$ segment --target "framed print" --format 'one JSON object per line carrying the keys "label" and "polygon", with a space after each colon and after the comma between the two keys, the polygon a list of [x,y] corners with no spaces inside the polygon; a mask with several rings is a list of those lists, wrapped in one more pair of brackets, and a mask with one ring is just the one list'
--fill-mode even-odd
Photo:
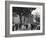
{"label": "framed print", "polygon": [[11,37],[22,36],[26,36],[39,35],[44,35],[45,31],[44,32],[45,28],[44,30],[45,26],[44,28],[45,23],[44,25],[45,21],[44,22],[45,18],[44,20],[45,14],[45,10],[44,12],[45,8],[44,10],[45,6],[44,8],[44,3],[40,3],[30,2],[25,2],[11,1],[5,1],[5,36],[7,37]]}

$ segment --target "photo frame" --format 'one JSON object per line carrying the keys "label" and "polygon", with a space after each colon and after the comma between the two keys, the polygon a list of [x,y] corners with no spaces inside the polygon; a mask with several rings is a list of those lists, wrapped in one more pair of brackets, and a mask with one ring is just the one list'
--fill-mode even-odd
{"label": "photo frame", "polygon": [[14,37],[23,36],[27,36],[40,35],[44,35],[45,33],[45,28],[44,30],[45,26],[45,18],[44,20],[45,16],[45,7],[44,3],[39,3],[35,2],[37,3],[33,2],[27,2],[13,1],[5,1],[5,37]]}

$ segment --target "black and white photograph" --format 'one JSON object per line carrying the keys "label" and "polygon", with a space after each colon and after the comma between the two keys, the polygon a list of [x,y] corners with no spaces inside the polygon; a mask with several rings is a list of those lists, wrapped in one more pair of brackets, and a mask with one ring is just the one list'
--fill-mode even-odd
{"label": "black and white photograph", "polygon": [[33,8],[23,7],[12,7],[12,31],[17,31],[21,30],[19,31],[23,30],[21,31],[32,30],[40,30],[40,15],[38,10],[41,8],[35,8],[31,7]]}
{"label": "black and white photograph", "polygon": [[7,35],[5,36],[9,36],[10,33],[10,36],[20,36],[33,35],[40,35],[44,34],[44,3],[40,3],[28,2],[22,2],[12,1],[8,2],[10,1],[6,2],[6,33]]}
{"label": "black and white photograph", "polygon": [[[43,21],[42,17],[43,13],[42,15],[43,12],[42,11],[43,7],[42,6],[32,5],[20,5],[16,4],[18,5],[14,4],[11,4],[10,7],[10,25],[11,23],[10,28],[10,33],[17,33],[15,32],[19,33],[23,33],[21,32],[27,33],[25,32],[29,33],[28,32],[31,33],[41,33],[42,31],[43,26],[42,23],[42,19]],[[30,31],[31,32],[29,32],[29,31]]]}

